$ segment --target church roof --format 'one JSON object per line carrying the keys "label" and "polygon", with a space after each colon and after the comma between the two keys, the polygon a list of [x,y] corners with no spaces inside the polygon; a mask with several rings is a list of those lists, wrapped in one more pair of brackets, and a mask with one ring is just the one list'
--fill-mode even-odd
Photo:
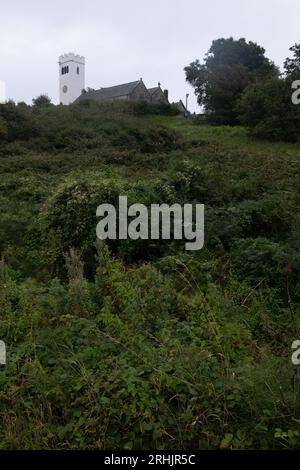
{"label": "church roof", "polygon": [[176,106],[180,106],[184,108],[185,110],[186,108],[186,107],[182,101],[183,100],[180,100],[177,102],[172,103]]}
{"label": "church roof", "polygon": [[148,89],[148,93],[149,92],[151,96],[157,91],[161,89],[158,85],[157,87],[151,88]]}
{"label": "church roof", "polygon": [[95,100],[107,100],[115,98],[122,96],[129,96],[132,92],[140,82],[140,80],[128,83],[110,87],[105,88],[101,88],[98,90],[92,90],[82,93],[76,101],[87,100],[91,99]]}

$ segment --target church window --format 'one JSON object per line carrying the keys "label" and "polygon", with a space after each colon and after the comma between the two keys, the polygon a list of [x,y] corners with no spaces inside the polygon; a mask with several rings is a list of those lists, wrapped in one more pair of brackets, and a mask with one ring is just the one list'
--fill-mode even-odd
{"label": "church window", "polygon": [[66,67],[62,67],[61,74],[62,72],[62,75],[70,73],[69,72],[69,66],[64,66]]}

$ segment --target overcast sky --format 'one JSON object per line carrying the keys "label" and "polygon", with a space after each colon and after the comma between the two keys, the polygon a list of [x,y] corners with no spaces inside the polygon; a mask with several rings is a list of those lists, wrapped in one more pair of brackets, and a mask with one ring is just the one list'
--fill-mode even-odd
{"label": "overcast sky", "polygon": [[154,87],[160,81],[163,88],[168,88],[171,100],[185,99],[186,93],[190,93],[190,109],[197,110],[196,101],[191,87],[186,83],[183,68],[196,58],[202,59],[214,39],[231,36],[235,38],[244,37],[265,47],[267,55],[281,67],[285,58],[289,55],[289,47],[300,40],[300,0],[155,0],[79,0],[0,0],[0,79],[6,82],[7,98],[31,103],[32,98],[46,92],[54,102],[58,103],[58,55],[71,51],[86,56],[86,87],[99,88],[136,80],[142,77],[147,87]]}

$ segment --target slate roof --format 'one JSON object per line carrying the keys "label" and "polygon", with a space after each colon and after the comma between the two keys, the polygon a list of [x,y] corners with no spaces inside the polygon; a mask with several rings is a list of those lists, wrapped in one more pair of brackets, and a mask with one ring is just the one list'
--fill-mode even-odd
{"label": "slate roof", "polygon": [[149,92],[151,96],[157,91],[161,88],[157,86],[157,87],[152,88],[148,89],[148,93]]}
{"label": "slate roof", "polygon": [[90,100],[88,99],[99,100],[107,100],[115,98],[122,96],[129,96],[132,92],[140,82],[140,80],[128,83],[110,87],[106,88],[102,88],[98,90],[93,90],[83,93],[77,98],[76,102],[84,100]]}
{"label": "slate roof", "polygon": [[182,101],[183,100],[179,100],[178,102],[171,103],[174,105],[178,107],[183,107],[186,111],[186,107]]}

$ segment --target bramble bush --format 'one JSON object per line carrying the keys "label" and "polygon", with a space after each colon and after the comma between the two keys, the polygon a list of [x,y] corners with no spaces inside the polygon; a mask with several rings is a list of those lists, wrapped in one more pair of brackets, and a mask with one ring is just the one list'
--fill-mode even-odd
{"label": "bramble bush", "polygon": [[[299,254],[299,146],[253,141],[242,128],[200,126],[172,116],[138,114],[124,103],[84,103],[74,106],[30,106],[9,104],[0,106],[0,338],[6,342],[8,354],[7,366],[0,368],[0,449],[260,449],[299,448],[299,371],[291,362],[291,344],[299,335],[300,267]],[[126,195],[129,203],[205,203],[205,248],[197,253],[186,252],[182,242],[120,241],[96,244],[97,206],[103,202],[117,204],[119,195]]]}
{"label": "bramble bush", "polygon": [[[274,356],[250,329],[244,319],[261,314],[256,298],[248,299],[246,312],[237,299],[233,302],[212,284],[205,293],[196,288],[188,294],[176,288],[173,279],[163,275],[149,264],[131,269],[111,257],[103,246],[98,252],[98,268],[94,283],[84,279],[82,262],[74,250],[68,257],[69,280],[66,285],[55,279],[44,285],[39,285],[31,279],[19,284],[5,264],[1,269],[1,336],[10,344],[8,365],[1,373],[0,412],[2,423],[0,434],[1,447],[34,449],[45,448],[125,449],[246,448],[280,447],[277,430],[281,422],[280,416],[288,411],[295,413],[298,408],[290,382],[292,371],[281,357]],[[266,380],[274,398],[271,403],[268,397]],[[265,315],[269,314],[265,305]]]}

